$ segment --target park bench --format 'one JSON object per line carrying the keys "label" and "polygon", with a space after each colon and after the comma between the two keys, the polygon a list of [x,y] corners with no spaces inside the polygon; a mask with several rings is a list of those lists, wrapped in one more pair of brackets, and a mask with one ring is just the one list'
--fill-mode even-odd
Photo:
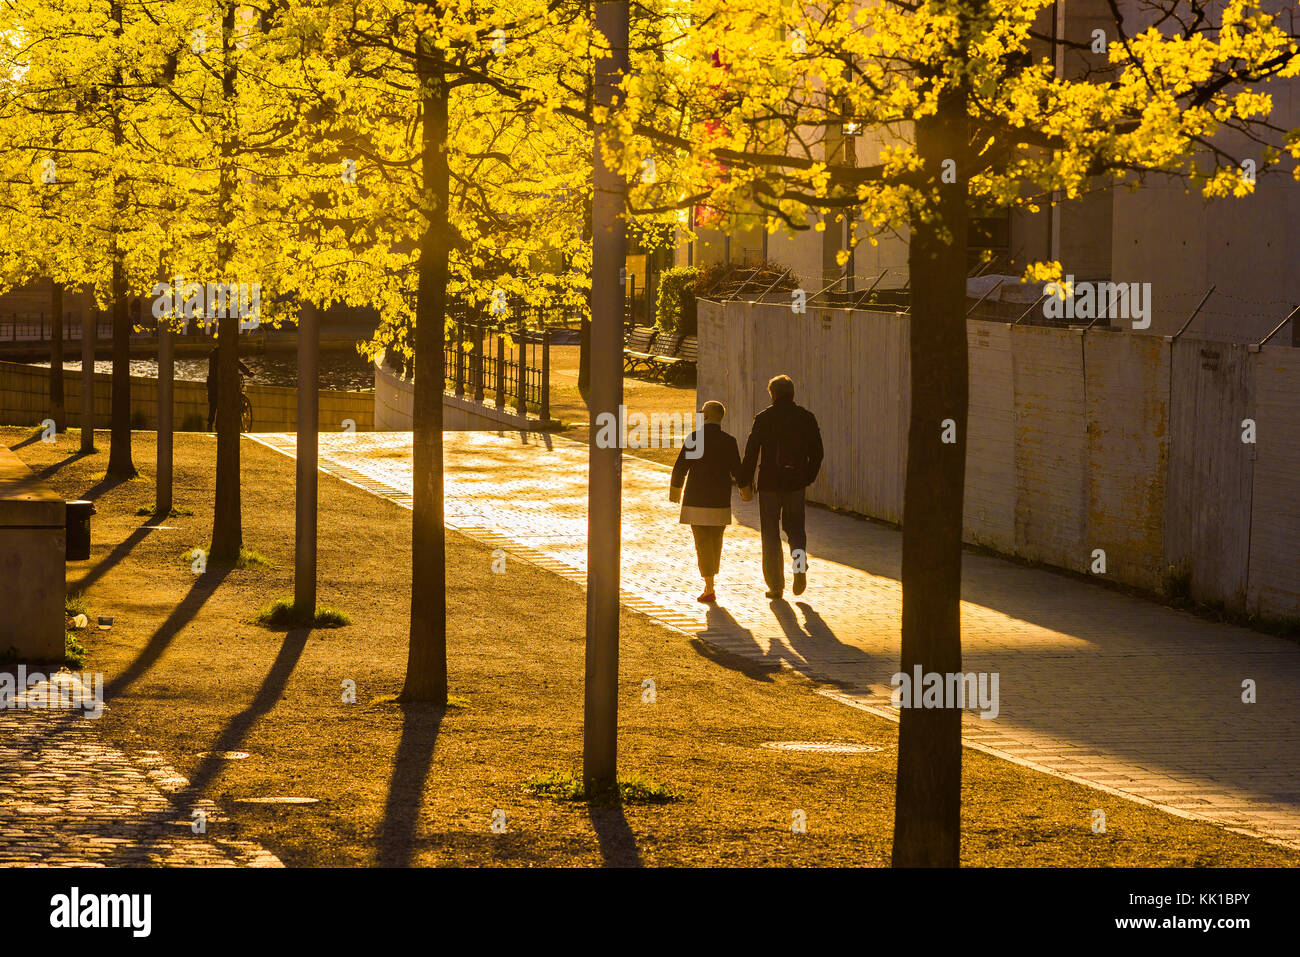
{"label": "park bench", "polygon": [[648,362],[648,370],[651,376],[667,380],[668,373],[676,361],[675,357],[683,337],[677,334],[661,332],[655,339]]}
{"label": "park bench", "polygon": [[624,358],[624,372],[629,373],[635,372],[639,367],[650,368],[653,360],[653,350],[656,346],[656,327],[634,327],[627,336],[623,352]]}
{"label": "park bench", "polygon": [[684,336],[681,344],[674,356],[674,362],[669,370],[674,382],[678,382],[695,373],[698,360],[698,339],[694,336]]}
{"label": "park bench", "polygon": [[[657,343],[653,361],[655,372],[666,382],[679,382],[696,369],[698,354],[698,339],[693,336],[661,336]],[[663,348],[659,349],[659,342],[663,342],[666,338],[671,341],[665,343]]]}

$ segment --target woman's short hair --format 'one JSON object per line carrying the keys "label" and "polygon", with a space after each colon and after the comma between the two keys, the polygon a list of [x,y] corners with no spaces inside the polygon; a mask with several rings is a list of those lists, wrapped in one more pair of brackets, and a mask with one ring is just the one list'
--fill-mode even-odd
{"label": "woman's short hair", "polygon": [[704,403],[700,410],[707,420],[717,422],[721,422],[725,415],[726,411],[724,405],[720,402],[711,400]]}
{"label": "woman's short hair", "polygon": [[793,399],[795,390],[793,380],[787,375],[782,374],[774,377],[769,381],[768,386],[769,395],[774,399],[781,398]]}

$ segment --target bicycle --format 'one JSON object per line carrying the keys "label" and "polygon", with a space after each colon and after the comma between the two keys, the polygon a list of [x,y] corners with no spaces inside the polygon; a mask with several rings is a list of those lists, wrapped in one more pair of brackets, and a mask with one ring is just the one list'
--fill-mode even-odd
{"label": "bicycle", "polygon": [[[241,402],[240,431],[246,433],[252,431],[253,419],[253,409],[249,398],[246,392],[241,389]],[[214,426],[219,420],[220,413],[218,408],[214,421]]]}

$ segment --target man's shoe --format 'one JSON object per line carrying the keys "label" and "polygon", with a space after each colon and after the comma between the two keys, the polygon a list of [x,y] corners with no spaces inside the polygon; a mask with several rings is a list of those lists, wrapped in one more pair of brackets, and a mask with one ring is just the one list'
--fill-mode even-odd
{"label": "man's shoe", "polygon": [[768,599],[774,600],[778,600],[782,597],[782,593],[778,591],[768,590],[765,594]]}
{"label": "man's shoe", "polygon": [[795,573],[793,577],[793,586],[792,590],[794,595],[799,596],[805,591],[807,582],[806,573]]}

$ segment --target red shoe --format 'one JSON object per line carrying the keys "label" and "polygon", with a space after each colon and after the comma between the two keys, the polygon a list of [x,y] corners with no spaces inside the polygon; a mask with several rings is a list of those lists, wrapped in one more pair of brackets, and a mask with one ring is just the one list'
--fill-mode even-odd
{"label": "red shoe", "polygon": [[702,594],[697,597],[697,601],[705,603],[716,603],[716,597],[714,591],[710,591]]}

